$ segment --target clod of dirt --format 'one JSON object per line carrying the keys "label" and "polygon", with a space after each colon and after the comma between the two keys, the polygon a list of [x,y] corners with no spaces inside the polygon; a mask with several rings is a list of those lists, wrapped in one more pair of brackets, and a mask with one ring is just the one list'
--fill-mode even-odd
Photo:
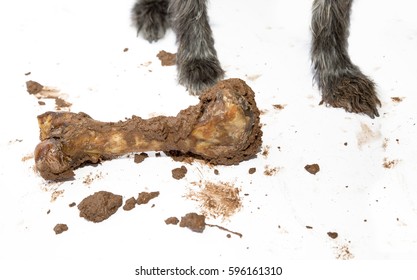
{"label": "clod of dirt", "polygon": [[135,208],[136,203],[136,199],[133,197],[132,197],[125,201],[124,207],[123,205],[123,210],[128,211],[133,210],[131,209]]}
{"label": "clod of dirt", "polygon": [[250,174],[254,174],[256,172],[256,168],[252,167],[253,168],[249,168],[248,173]]}
{"label": "clod of dirt", "polygon": [[172,170],[172,176],[173,178],[178,180],[184,178],[187,172],[187,168],[184,166],[179,167],[181,168],[176,168]]}
{"label": "clod of dirt", "polygon": [[204,215],[200,215],[196,213],[189,213],[182,217],[179,226],[182,227],[186,227],[195,232],[202,233],[204,230],[206,225],[205,221],[205,217]]}
{"label": "clod of dirt", "polygon": [[391,100],[396,103],[399,103],[403,101],[404,99],[404,97],[391,97]]}
{"label": "clod of dirt", "polygon": [[134,157],[134,161],[135,163],[139,163],[143,162],[147,157],[148,159],[148,154],[143,152],[139,154],[135,154]]}
{"label": "clod of dirt", "polygon": [[179,222],[178,218],[174,217],[169,217],[171,218],[167,218],[165,221],[166,224],[169,225],[177,225]]}
{"label": "clod of dirt", "polygon": [[309,165],[309,164],[305,166],[305,168],[304,166],[305,170],[314,175],[320,171],[320,168],[318,164],[313,164]]}
{"label": "clod of dirt", "polygon": [[78,208],[80,211],[80,217],[82,217],[89,221],[96,222],[94,223],[101,222],[109,218],[109,217],[117,212],[118,208],[122,206],[122,202],[123,200],[121,195],[116,195],[110,192],[104,191],[99,191],[85,198],[79,203]]}
{"label": "clod of dirt", "polygon": [[170,53],[163,50],[161,50],[157,55],[158,58],[160,59],[162,67],[163,66],[172,66],[176,64],[176,54]]}
{"label": "clod of dirt", "polygon": [[338,237],[338,233],[336,232],[328,232],[327,234],[330,238],[335,239]]}
{"label": "clod of dirt", "polygon": [[138,197],[136,201],[137,204],[139,205],[143,204],[147,204],[150,200],[159,196],[159,191],[155,191],[157,192],[143,192],[139,193]]}
{"label": "clod of dirt", "polygon": [[54,227],[53,231],[54,229],[55,234],[59,234],[63,233],[63,232],[68,230],[68,226],[65,224],[58,224]]}
{"label": "clod of dirt", "polygon": [[69,207],[73,207],[77,205],[75,204],[77,203],[73,202],[69,204]]}
{"label": "clod of dirt", "polygon": [[26,82],[27,92],[30,94],[36,94],[40,92],[41,92],[44,87],[44,86],[39,83],[35,81],[30,80]]}
{"label": "clod of dirt", "polygon": [[60,109],[71,107],[72,105],[72,103],[70,103],[61,98],[57,97],[56,99],[55,97],[55,108],[58,110],[62,110]]}

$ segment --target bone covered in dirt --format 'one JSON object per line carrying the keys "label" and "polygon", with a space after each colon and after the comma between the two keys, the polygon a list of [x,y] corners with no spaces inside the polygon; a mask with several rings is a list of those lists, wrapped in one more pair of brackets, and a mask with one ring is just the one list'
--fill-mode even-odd
{"label": "bone covered in dirt", "polygon": [[254,93],[246,83],[239,79],[230,79],[219,82],[200,96],[200,102],[196,105],[183,110],[175,117],[160,116],[148,119],[143,119],[136,116],[124,121],[114,122],[102,122],[93,119],[85,113],[57,112],[47,112],[38,116],[38,122],[40,129],[40,142],[35,149],[35,158],[36,168],[42,177],[48,180],[61,180],[73,177],[73,170],[83,164],[88,163],[95,163],[121,156],[125,154],[149,151],[176,151],[205,160],[213,164],[232,165],[251,158],[257,154],[262,143],[262,133],[260,124],[259,113],[254,97]]}

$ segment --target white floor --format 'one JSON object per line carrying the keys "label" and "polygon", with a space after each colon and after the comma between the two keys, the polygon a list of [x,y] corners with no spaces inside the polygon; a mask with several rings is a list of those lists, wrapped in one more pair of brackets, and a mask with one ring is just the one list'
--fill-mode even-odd
{"label": "white floor", "polygon": [[[309,29],[311,0],[286,1],[280,0],[210,0],[209,12],[218,54],[228,78],[237,77],[246,80],[255,92],[263,126],[263,149],[267,154],[231,167],[218,166],[219,175],[215,175],[212,168],[200,163],[187,164],[188,173],[184,179],[176,180],[171,177],[171,170],[182,165],[168,157],[151,156],[139,165],[127,157],[77,169],[75,180],[63,183],[46,182],[34,170],[33,151],[40,138],[36,116],[55,107],[53,99],[43,100],[46,105],[38,105],[38,99],[26,92],[25,81],[32,80],[56,89],[65,100],[71,103],[70,112],[85,112],[97,120],[116,121],[135,115],[146,118],[158,115],[173,115],[199,101],[176,84],[176,67],[162,67],[156,55],[161,50],[176,52],[175,37],[171,30],[161,42],[151,44],[139,37],[130,22],[130,10],[134,1],[107,1],[17,0],[0,3],[0,75],[2,98],[0,114],[0,213],[0,259],[17,260],[73,260],[78,257],[104,261],[113,258],[125,258],[138,265],[145,260],[153,264],[184,260],[223,263],[257,260],[413,259],[417,258],[417,124],[417,19],[413,0],[388,1],[364,0],[354,2],[351,26],[350,49],[352,60],[377,83],[382,106],[379,118],[374,119],[319,105],[320,94],[312,82],[309,55],[310,34]],[[223,182],[232,184],[241,190],[242,210],[225,220],[206,220],[243,234],[240,238],[215,228],[207,228],[202,235],[177,226],[166,226],[164,220],[171,216],[180,217],[189,212],[202,212],[198,203],[184,197],[200,180],[204,182]],[[160,196],[149,204],[127,212],[121,209],[105,222],[94,224],[80,218],[77,208],[68,206],[101,189],[129,198],[142,191],[160,191]],[[305,171],[304,165],[318,163],[321,170],[315,176]],[[66,223],[70,229],[58,236],[52,228],[58,223]],[[277,172],[270,177],[263,173],[268,168],[276,168]],[[337,239],[330,238],[327,232],[338,232]],[[248,169],[255,166],[258,171],[250,176]],[[272,105],[284,105],[281,111]],[[390,168],[383,167],[391,161]]]}

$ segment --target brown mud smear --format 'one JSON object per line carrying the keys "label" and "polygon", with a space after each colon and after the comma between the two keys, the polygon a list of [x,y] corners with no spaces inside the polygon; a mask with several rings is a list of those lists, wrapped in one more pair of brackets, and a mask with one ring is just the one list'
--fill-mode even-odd
{"label": "brown mud smear", "polygon": [[254,97],[254,93],[246,83],[239,79],[229,79],[218,83],[201,95],[199,104],[183,110],[175,117],[158,116],[146,120],[136,116],[124,121],[115,122],[101,122],[93,119],[85,113],[55,112],[47,112],[37,117],[40,130],[40,142],[34,151],[36,168],[42,177],[48,180],[63,180],[72,178],[74,174],[72,170],[86,163],[94,163],[115,158],[125,154],[149,151],[176,151],[205,161],[212,164],[233,165],[252,158],[259,152],[262,141],[262,134],[258,109]]}
{"label": "brown mud smear", "polygon": [[[42,99],[54,99],[55,101],[55,106],[56,110],[60,110],[68,108],[72,106],[72,104],[64,100],[59,92],[59,90],[52,88],[47,87],[35,81],[30,80],[26,82],[27,92],[32,95],[36,96],[39,100]],[[45,102],[41,101],[37,101],[39,105],[45,105]]]}
{"label": "brown mud smear", "polygon": [[204,184],[204,188],[197,192],[192,190],[187,196],[189,198],[196,201],[200,203],[201,210],[205,215],[210,216],[214,218],[221,217],[224,219],[227,219],[241,209],[242,205],[239,194],[240,193],[239,189],[228,183],[216,183],[206,182]]}
{"label": "brown mud smear", "polygon": [[205,221],[205,217],[204,215],[200,215],[196,213],[189,213],[182,217],[179,226],[182,227],[186,227],[195,232],[202,233],[204,230],[206,225]]}
{"label": "brown mud smear", "polygon": [[63,232],[68,230],[68,226],[65,224],[58,224],[54,227],[53,231],[54,229],[55,234],[59,234],[63,233]]}
{"label": "brown mud smear", "polygon": [[97,223],[97,222],[101,222],[109,218],[109,217],[117,212],[118,208],[122,206],[122,195],[116,195],[112,193],[104,191],[99,191],[85,198],[78,204],[78,208],[80,211],[80,217],[82,217],[89,221]]}
{"label": "brown mud smear", "polygon": [[180,168],[176,168],[172,170],[172,177],[175,179],[179,180],[185,177],[186,174],[188,170],[187,169],[185,166],[181,166]]}
{"label": "brown mud smear", "polygon": [[308,164],[304,167],[306,171],[314,175],[320,171],[320,168],[318,164],[312,164],[310,165]]}
{"label": "brown mud smear", "polygon": [[157,55],[157,56],[161,62],[161,65],[164,66],[172,66],[176,64],[176,54],[170,53],[163,50],[161,50]]}
{"label": "brown mud smear", "polygon": [[159,196],[159,191],[155,191],[157,192],[143,192],[139,193],[138,197],[136,201],[137,204],[139,205],[146,204],[151,200]]}

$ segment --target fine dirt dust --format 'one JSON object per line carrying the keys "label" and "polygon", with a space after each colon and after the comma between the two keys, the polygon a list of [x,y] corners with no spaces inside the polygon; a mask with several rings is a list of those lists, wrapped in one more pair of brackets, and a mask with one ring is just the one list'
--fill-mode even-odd
{"label": "fine dirt dust", "polygon": [[78,204],[78,208],[80,212],[80,216],[87,220],[95,223],[104,221],[117,212],[118,208],[122,206],[122,195],[116,195],[110,192],[104,191],[99,191],[85,198]]}

